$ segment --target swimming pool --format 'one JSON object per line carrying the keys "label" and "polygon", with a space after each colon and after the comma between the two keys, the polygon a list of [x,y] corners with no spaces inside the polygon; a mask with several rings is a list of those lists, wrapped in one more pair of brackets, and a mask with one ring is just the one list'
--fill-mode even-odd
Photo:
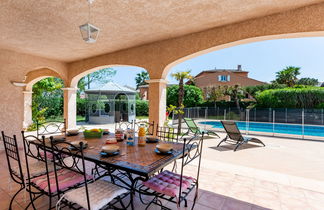
{"label": "swimming pool", "polygon": [[[303,135],[303,130],[302,125],[290,124],[281,124],[277,123],[273,124],[272,123],[250,122],[249,123],[243,122],[236,122],[239,129],[242,130],[254,131],[258,132],[275,133],[286,134],[299,135]],[[304,128],[304,135],[309,136],[315,136],[324,137],[324,126],[309,125],[305,125]],[[214,128],[223,128],[221,122],[217,121],[207,121],[205,122],[200,122],[200,124],[206,125],[210,125]]]}

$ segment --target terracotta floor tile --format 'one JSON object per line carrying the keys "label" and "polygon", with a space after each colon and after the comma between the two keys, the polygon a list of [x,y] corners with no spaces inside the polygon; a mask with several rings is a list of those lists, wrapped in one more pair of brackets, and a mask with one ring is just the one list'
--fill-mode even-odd
{"label": "terracotta floor tile", "polygon": [[252,205],[252,210],[272,210],[269,208],[267,208],[255,205]]}
{"label": "terracotta floor tile", "polygon": [[217,209],[221,207],[224,203],[226,199],[227,198],[223,196],[215,193],[209,192],[203,192],[198,201],[198,203],[208,207]]}
{"label": "terracotta floor tile", "polygon": [[221,209],[222,210],[251,210],[252,208],[252,204],[241,201],[234,199],[229,198],[227,199],[226,199]]}

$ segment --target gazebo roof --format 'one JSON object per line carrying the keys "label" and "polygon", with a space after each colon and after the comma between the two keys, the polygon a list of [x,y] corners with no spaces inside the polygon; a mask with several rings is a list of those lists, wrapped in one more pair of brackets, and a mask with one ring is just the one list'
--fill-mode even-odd
{"label": "gazebo roof", "polygon": [[135,94],[136,92],[136,90],[130,88],[125,86],[123,86],[113,82],[109,82],[99,88],[85,90],[85,93],[97,93],[102,92],[115,94],[118,93],[126,93]]}

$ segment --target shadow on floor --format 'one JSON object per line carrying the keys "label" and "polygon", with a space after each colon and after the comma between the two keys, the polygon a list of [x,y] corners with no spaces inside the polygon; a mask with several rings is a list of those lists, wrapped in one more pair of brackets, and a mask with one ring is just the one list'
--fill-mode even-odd
{"label": "shadow on floor", "polygon": [[[218,147],[214,146],[215,147],[210,147],[208,148],[216,150],[220,152],[229,151],[233,151],[235,147],[235,145],[225,144],[223,145],[222,145]],[[244,144],[240,146],[236,152],[239,152],[237,151],[248,149],[259,148],[263,147],[262,145],[260,146],[261,145],[249,144]]]}

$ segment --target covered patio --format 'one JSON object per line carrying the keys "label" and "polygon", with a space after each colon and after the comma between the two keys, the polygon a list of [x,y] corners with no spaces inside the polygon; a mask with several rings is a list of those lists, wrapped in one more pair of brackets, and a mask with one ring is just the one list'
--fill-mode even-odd
{"label": "covered patio", "polygon": [[[298,140],[268,137],[264,137],[263,140],[267,147],[252,147],[248,144],[239,152],[233,153],[231,146],[226,146],[219,148],[215,148],[219,140],[211,138],[206,140],[203,148],[204,152],[202,163],[200,176],[199,197],[196,204],[195,209],[213,209],[217,210],[224,209],[254,210],[279,209],[308,209],[321,210],[324,203],[324,182],[322,174],[323,168],[322,160],[324,159],[322,151],[324,146],[321,142],[295,142]],[[10,198],[16,191],[17,185],[8,186],[7,181],[2,181],[0,187],[0,194],[2,198],[0,202],[0,206],[4,209],[9,205]],[[24,209],[29,201],[22,192],[14,202],[14,209]],[[44,197],[36,203],[38,209],[47,209],[48,199]],[[140,202],[138,197],[136,197],[135,205],[136,209],[142,209],[146,207]],[[3,161],[0,166],[1,171],[7,172],[7,164]],[[1,173],[1,180],[8,180],[8,173]],[[172,209],[177,209],[173,203],[166,204],[166,206]],[[308,159],[314,151],[312,165]],[[189,199],[189,208],[193,200],[193,194]],[[159,209],[161,208],[153,205],[150,209]],[[1,159],[5,159],[3,151],[0,155]],[[198,163],[194,163],[191,167],[192,169]],[[225,133],[220,133],[221,137],[224,137]],[[190,175],[190,169],[185,173]],[[187,209],[182,206],[180,209]],[[304,150],[306,146],[309,150]]]}
{"label": "covered patio", "polygon": [[[76,95],[78,80],[88,74],[106,67],[123,66],[137,66],[146,69],[150,76],[149,85],[150,96],[149,111],[149,121],[161,125],[165,122],[167,74],[174,65],[202,54],[240,44],[265,40],[284,38],[324,36],[324,0],[292,0],[276,1],[270,0],[260,1],[237,0],[165,1],[115,1],[95,0],[91,6],[91,21],[101,29],[96,43],[88,44],[83,41],[78,27],[87,21],[88,6],[86,1],[73,0],[65,1],[57,0],[47,1],[25,0],[17,1],[3,0],[0,9],[1,32],[0,47],[0,93],[1,103],[0,128],[8,135],[17,135],[20,147],[23,143],[19,133],[32,123],[32,85],[45,77],[58,77],[64,81],[64,117],[67,129],[76,129]],[[252,153],[258,149],[250,149],[243,158],[213,149],[216,144],[214,139],[208,139],[204,147],[206,155],[202,164],[200,191],[196,209],[292,209],[320,209],[323,205],[323,195],[320,189],[309,189],[321,185],[303,180],[298,181],[299,185],[294,186],[295,181],[285,182],[293,177],[306,174],[307,178],[323,181],[318,171],[299,170],[298,165],[288,161],[285,166],[280,165],[280,158],[271,163],[265,168],[251,161],[259,155]],[[2,198],[0,202],[1,209],[7,207],[14,190],[8,188],[7,182],[2,182],[0,194]],[[285,167],[294,167],[294,173],[275,182],[265,171],[276,173],[285,173]],[[287,153],[282,154],[280,149],[276,150],[276,146],[270,146],[267,155],[284,157]],[[26,208],[22,192],[14,204],[14,209]],[[7,180],[8,176],[6,162],[1,161],[1,180]],[[321,172],[322,152],[313,164]],[[318,142],[304,147],[314,151],[323,146]],[[303,154],[307,157],[308,153],[299,148],[292,152],[293,155]],[[46,208],[46,199],[38,201],[38,209]],[[226,155],[227,164],[223,165],[216,160]],[[0,151],[1,160],[5,160],[4,152]],[[258,169],[252,172],[243,167]],[[273,139],[268,138],[269,144],[272,145]],[[240,166],[238,172],[233,165]],[[211,186],[210,180],[217,180]],[[249,193],[256,196],[245,197]],[[259,198],[260,193],[267,196]],[[283,140],[289,145],[289,140]]]}

